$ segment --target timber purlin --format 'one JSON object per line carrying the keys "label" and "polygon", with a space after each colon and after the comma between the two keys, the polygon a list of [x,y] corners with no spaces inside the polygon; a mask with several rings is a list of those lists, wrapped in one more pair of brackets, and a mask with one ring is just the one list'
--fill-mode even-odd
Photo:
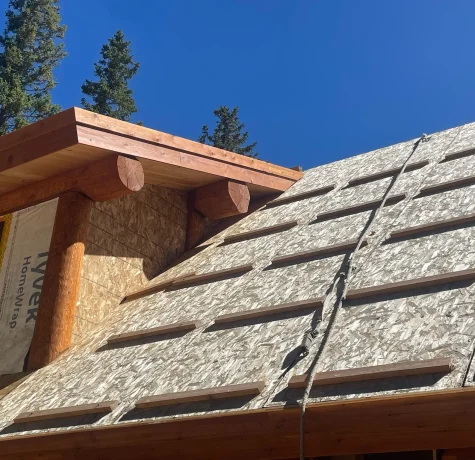
{"label": "timber purlin", "polygon": [[440,183],[427,186],[422,188],[419,193],[415,198],[419,198],[441,193],[455,189],[464,187],[469,186],[475,184],[475,175],[470,176],[445,182]]}
{"label": "timber purlin", "polygon": [[107,344],[114,344],[158,336],[169,334],[195,330],[199,325],[199,323],[195,321],[183,321],[180,322],[148,329],[123,333],[111,336],[107,340]]}
{"label": "timber purlin", "polygon": [[18,415],[14,420],[14,424],[36,422],[40,421],[74,417],[95,414],[106,414],[112,412],[118,405],[118,401],[108,401],[96,403],[73,406],[51,409],[24,412]]}
{"label": "timber purlin", "polygon": [[470,149],[466,150],[449,154],[448,153],[440,163],[448,162],[453,160],[462,158],[473,155],[475,154],[475,149]]}
{"label": "timber purlin", "polygon": [[[355,249],[358,243],[358,239],[353,239],[353,240],[326,246],[312,250],[299,252],[297,253],[277,257],[272,260],[271,266],[277,266],[294,264],[306,262],[312,259],[324,256],[330,257],[331,255]],[[363,240],[361,247],[367,246],[367,241]]]}
{"label": "timber purlin", "polygon": [[320,297],[298,301],[290,302],[272,306],[226,314],[217,317],[214,321],[215,324],[222,324],[269,316],[274,315],[291,312],[297,312],[302,310],[306,310],[323,306],[323,299]]}
{"label": "timber purlin", "polygon": [[[453,369],[450,358],[437,358],[435,359],[412,361],[405,361],[389,364],[331,371],[317,373],[313,381],[312,387],[365,381],[385,379],[399,377],[440,373],[450,373]],[[296,375],[291,378],[288,384],[288,388],[305,388],[308,381],[308,374]]]}
{"label": "timber purlin", "polygon": [[347,300],[390,294],[403,291],[425,288],[451,283],[464,281],[475,280],[475,269],[470,269],[430,276],[396,282],[361,288],[353,289],[349,289],[346,296]]}
{"label": "timber purlin", "polygon": [[262,228],[232,235],[225,237],[222,244],[230,244],[264,236],[285,231],[294,227],[298,225],[297,221],[291,221],[284,223]]}
{"label": "timber purlin", "polygon": [[303,200],[326,194],[335,189],[337,185],[329,185],[331,186],[326,186],[315,189],[309,191],[296,194],[289,196],[278,198],[266,204],[265,208],[270,208]]}
{"label": "timber purlin", "polygon": [[144,409],[193,402],[206,401],[218,399],[236,398],[246,396],[256,396],[262,392],[265,386],[265,382],[261,381],[217,387],[173,393],[170,393],[140,398],[135,405],[137,409]]}

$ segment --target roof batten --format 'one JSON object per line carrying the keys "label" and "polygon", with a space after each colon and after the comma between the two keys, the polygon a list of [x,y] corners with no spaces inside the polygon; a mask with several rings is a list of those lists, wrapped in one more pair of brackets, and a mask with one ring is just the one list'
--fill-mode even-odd
{"label": "roof batten", "polygon": [[475,184],[475,175],[470,176],[445,182],[440,183],[427,186],[421,189],[419,193],[416,197],[417,198],[428,196],[463,187],[468,186]]}
{"label": "roof batten", "polygon": [[251,239],[276,233],[282,232],[292,228],[298,225],[297,221],[291,221],[285,223],[262,228],[260,229],[250,231],[228,236],[224,238],[223,244],[229,244]]}
{"label": "roof batten", "polygon": [[444,159],[439,163],[443,163],[447,162],[461,158],[473,155],[475,154],[475,149],[471,149],[465,150],[448,154],[444,157]]}
{"label": "roof batten", "polygon": [[335,184],[327,186],[321,187],[309,191],[296,194],[276,199],[266,204],[265,208],[270,208],[298,201],[326,194],[336,188]]}

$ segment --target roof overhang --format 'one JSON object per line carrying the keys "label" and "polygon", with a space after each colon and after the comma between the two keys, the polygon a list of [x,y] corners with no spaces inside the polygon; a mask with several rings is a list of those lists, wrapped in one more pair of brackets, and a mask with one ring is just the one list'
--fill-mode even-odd
{"label": "roof overhang", "polygon": [[[270,459],[299,458],[299,446],[300,409],[296,407],[279,407],[226,413],[204,416],[192,416],[155,422],[123,423],[111,426],[22,436],[0,440],[0,459],[41,458],[61,459],[80,458],[110,460],[135,458],[188,459]],[[309,457],[333,455],[473,447],[475,427],[475,388],[455,389],[316,403],[307,406],[305,428],[305,455]]]}

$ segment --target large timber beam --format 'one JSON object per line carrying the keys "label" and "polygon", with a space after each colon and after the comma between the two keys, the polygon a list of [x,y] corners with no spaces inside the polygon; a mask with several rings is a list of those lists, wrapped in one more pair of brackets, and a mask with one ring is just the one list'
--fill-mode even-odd
{"label": "large timber beam", "polygon": [[112,155],[104,159],[88,165],[64,172],[50,178],[34,183],[4,194],[0,196],[0,215],[4,215],[57,197],[61,194],[68,191],[75,191],[80,192],[94,201],[104,201],[116,198],[132,192],[138,191],[144,186],[144,173],[142,165],[139,161],[119,155]]}

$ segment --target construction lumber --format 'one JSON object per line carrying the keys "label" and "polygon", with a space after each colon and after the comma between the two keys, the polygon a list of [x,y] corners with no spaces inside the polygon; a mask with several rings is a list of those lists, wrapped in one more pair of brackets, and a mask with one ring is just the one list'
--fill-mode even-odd
{"label": "construction lumber", "polygon": [[148,329],[129,332],[114,335],[108,338],[107,343],[110,344],[114,344],[133,341],[136,340],[181,332],[191,331],[197,328],[199,324],[195,321],[185,321]]}
{"label": "construction lumber", "polygon": [[422,234],[433,231],[443,230],[445,229],[449,230],[452,228],[463,225],[467,223],[475,222],[475,213],[467,215],[453,218],[431,222],[426,224],[422,224],[417,226],[409,227],[394,231],[390,235],[390,239],[399,239]]}
{"label": "construction lumber", "polygon": [[92,202],[89,198],[77,192],[67,192],[59,197],[50,246],[41,294],[38,299],[35,312],[36,320],[28,362],[28,370],[35,370],[48,364],[70,347],[75,316],[77,298],[79,293],[81,269]]}
{"label": "construction lumber", "polygon": [[[275,258],[271,261],[272,266],[288,265],[292,264],[303,263],[315,258],[324,256],[329,257],[334,254],[355,249],[358,243],[358,239],[353,239],[353,240],[342,242],[307,251],[304,251],[288,255],[280,256]],[[363,247],[367,245],[367,241],[365,239],[360,246]]]}
{"label": "construction lumber", "polygon": [[247,396],[256,396],[261,393],[265,386],[265,382],[259,381],[250,383],[238,384],[195,390],[144,397],[138,400],[135,406],[140,409],[145,409],[184,403],[233,398]]}
{"label": "construction lumber", "polygon": [[266,208],[271,208],[277,206],[307,199],[326,194],[335,189],[336,185],[330,185],[328,186],[320,187],[309,191],[291,195],[289,196],[278,198],[266,204]]}
{"label": "construction lumber", "polygon": [[[402,167],[399,167],[388,170],[367,175],[357,178],[353,179],[348,182],[347,188],[368,183],[379,180],[385,178],[394,176],[402,171]],[[423,161],[417,162],[410,164],[406,166],[405,172],[408,172],[423,168],[429,164],[428,159]]]}
{"label": "construction lumber", "polygon": [[349,289],[346,296],[347,300],[383,295],[423,288],[427,288],[444,284],[471,280],[475,280],[475,269],[469,269],[465,270],[430,276],[397,282],[355,289]]}
{"label": "construction lumber", "polygon": [[[471,460],[475,459],[475,446],[474,448],[458,449],[448,449],[443,451],[440,460]],[[474,443],[475,445],[475,440]]]}
{"label": "construction lumber", "polygon": [[[313,223],[332,219],[348,215],[355,214],[366,211],[375,209],[379,207],[383,203],[383,199],[379,199],[363,203],[333,210],[328,211],[318,214],[316,219]],[[388,198],[385,203],[385,206],[389,206],[398,203],[406,198],[406,194],[399,194]]]}
{"label": "construction lumber", "polygon": [[229,244],[247,240],[285,231],[294,227],[298,225],[297,221],[292,221],[281,224],[279,224],[250,231],[227,236],[224,239],[223,244]]}
{"label": "construction lumber", "polygon": [[223,180],[196,189],[193,193],[194,208],[210,220],[216,220],[245,213],[248,211],[250,199],[250,193],[246,184],[231,180]]}
{"label": "construction lumber", "polygon": [[228,269],[219,270],[212,272],[205,273],[192,276],[186,278],[180,279],[175,280],[170,287],[173,289],[177,288],[181,288],[204,283],[209,283],[240,275],[250,271],[254,268],[252,264],[246,264]]}
{"label": "construction lumber", "polygon": [[14,419],[14,423],[28,423],[49,420],[65,418],[82,416],[94,414],[106,414],[112,412],[118,405],[118,401],[106,401],[104,402],[87,404],[44,410],[23,412]]}
{"label": "construction lumber", "polygon": [[168,279],[144,288],[133,292],[124,297],[121,303],[123,303],[138,299],[164,290],[172,285],[174,282],[194,276],[196,272],[191,272],[180,276]]}
{"label": "construction lumber", "polygon": [[[453,369],[451,362],[449,358],[437,358],[433,359],[416,361],[406,361],[390,364],[331,371],[317,373],[313,381],[312,387],[357,382],[394,378],[398,377],[429,374],[436,373],[450,373]],[[305,388],[308,381],[308,374],[296,375],[291,378],[288,384],[288,388]]]}
{"label": "construction lumber", "polygon": [[470,149],[466,150],[452,153],[445,155],[444,159],[440,162],[442,163],[446,162],[465,157],[470,156],[475,154],[475,149]]}
{"label": "construction lumber", "polygon": [[296,312],[313,308],[323,307],[323,299],[319,297],[319,298],[308,299],[299,301],[290,302],[272,306],[237,312],[218,316],[214,321],[215,324],[224,324],[233,322],[282,314],[292,312]]}
{"label": "construction lumber", "polygon": [[144,184],[144,171],[139,161],[121,156],[112,155],[102,160],[73,169],[41,181],[30,184],[7,193],[0,196],[0,215],[7,214],[57,197],[61,194],[70,191],[80,192],[94,201],[103,201],[113,199],[140,190]]}
{"label": "construction lumber", "polygon": [[475,184],[475,175],[436,184],[430,185],[422,188],[416,198],[428,196],[463,187],[468,186]]}

